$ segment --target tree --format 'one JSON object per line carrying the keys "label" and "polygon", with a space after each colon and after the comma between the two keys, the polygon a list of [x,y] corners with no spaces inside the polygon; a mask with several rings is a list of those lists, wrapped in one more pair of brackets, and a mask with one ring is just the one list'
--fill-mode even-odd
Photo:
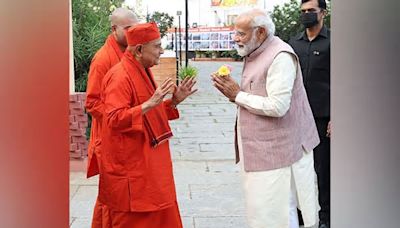
{"label": "tree", "polygon": [[[276,28],[276,35],[280,37],[282,40],[287,41],[292,37],[304,30],[304,28],[300,21],[300,0],[290,0],[290,2],[282,5],[275,5],[271,15]],[[330,1],[327,1],[327,7],[328,13],[325,19],[325,24],[330,28]]]}
{"label": "tree", "polygon": [[[143,21],[146,20],[146,13],[143,11],[145,11],[143,5],[143,0],[136,0],[132,10],[133,10],[137,17],[139,21]],[[122,4],[125,5],[126,5],[126,1],[125,3]]]}
{"label": "tree", "polygon": [[161,37],[164,37],[166,34],[168,29],[172,27],[174,18],[168,14],[167,13],[159,12],[158,12],[157,11],[150,15],[147,15],[146,17],[146,21],[149,22],[155,22],[157,25],[160,31]]}
{"label": "tree", "polygon": [[77,92],[82,92],[86,91],[87,76],[88,74],[90,64],[93,57],[97,50],[104,44],[105,40],[110,32],[110,23],[108,18],[111,13],[116,7],[120,7],[122,3],[122,0],[72,0],[72,15],[73,37],[74,60],[75,86]]}

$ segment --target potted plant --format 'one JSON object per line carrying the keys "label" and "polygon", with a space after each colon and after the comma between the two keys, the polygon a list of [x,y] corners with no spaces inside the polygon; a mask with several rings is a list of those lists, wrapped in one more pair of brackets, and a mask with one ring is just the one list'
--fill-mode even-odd
{"label": "potted plant", "polygon": [[181,81],[188,77],[196,77],[198,74],[198,69],[192,66],[188,65],[187,67],[183,67],[180,69],[178,74],[179,78]]}

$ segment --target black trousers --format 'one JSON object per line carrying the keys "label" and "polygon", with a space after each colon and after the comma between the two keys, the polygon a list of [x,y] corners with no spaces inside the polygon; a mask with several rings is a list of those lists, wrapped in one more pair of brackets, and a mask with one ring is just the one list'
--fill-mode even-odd
{"label": "black trousers", "polygon": [[[314,149],[314,167],[317,175],[319,203],[321,209],[319,212],[319,220],[324,223],[329,222],[330,224],[330,138],[326,136],[327,126],[329,122],[330,118],[315,118],[315,120],[320,140],[320,144]],[[303,225],[303,219],[302,221],[301,211],[298,210],[299,217],[299,221],[300,225]]]}
{"label": "black trousers", "polygon": [[319,218],[321,222],[330,222],[330,138],[326,136],[327,126],[329,122],[330,118],[315,118],[317,128],[320,139],[320,143],[314,150],[314,165],[317,176],[318,183],[319,197],[319,202],[321,209],[319,212]]}

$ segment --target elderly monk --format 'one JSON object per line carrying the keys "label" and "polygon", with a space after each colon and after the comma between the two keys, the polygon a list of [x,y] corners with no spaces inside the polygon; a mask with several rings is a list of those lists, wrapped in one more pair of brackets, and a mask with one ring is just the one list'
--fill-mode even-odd
{"label": "elderly monk", "polygon": [[316,223],[316,212],[315,173],[313,163],[313,150],[319,143],[318,134],[303,84],[301,71],[298,59],[293,50],[290,46],[274,35],[274,25],[270,17],[265,13],[259,10],[251,10],[240,15],[235,22],[235,39],[238,53],[245,58],[240,87],[230,76],[221,77],[216,75],[211,75],[215,86],[231,101],[238,105],[238,110],[236,136],[236,150],[237,160],[240,164],[246,204],[248,225],[252,228],[298,228],[297,205],[303,211],[305,226],[311,226]]}
{"label": "elderly monk", "polygon": [[[101,121],[103,114],[103,105],[100,97],[102,80],[109,69],[120,61],[127,46],[127,42],[125,36],[125,30],[139,22],[138,21],[135,15],[131,10],[123,8],[116,8],[109,17],[111,24],[112,33],[108,37],[105,43],[97,52],[91,62],[88,78],[86,93],[86,102],[85,106],[88,113],[92,116],[91,129],[88,151],[87,176],[88,178],[98,174],[99,172],[99,167],[98,162],[101,151],[100,147],[101,145]],[[108,212],[97,199],[93,215],[92,227],[102,227],[102,225],[107,219]]]}
{"label": "elderly monk", "polygon": [[[179,118],[179,114],[176,106],[197,90],[192,89],[195,83],[193,79],[186,79],[177,87],[172,79],[167,79],[157,88],[150,67],[158,64],[160,56],[163,52],[159,31],[155,23],[136,24],[126,32],[128,46],[120,63],[114,66],[106,75],[103,81],[102,98],[104,105],[102,140],[102,149],[99,192],[99,200],[107,206],[110,212],[110,223],[108,227],[119,228],[137,227],[142,228],[180,228],[182,225],[177,203],[173,174],[173,170],[168,140],[173,136],[168,121]],[[164,99],[170,90],[174,91],[171,99]]]}

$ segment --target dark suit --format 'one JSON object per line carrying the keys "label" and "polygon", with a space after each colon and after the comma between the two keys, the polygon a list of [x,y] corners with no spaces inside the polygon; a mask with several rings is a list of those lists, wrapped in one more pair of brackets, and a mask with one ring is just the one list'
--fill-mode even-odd
{"label": "dark suit", "polygon": [[320,220],[324,222],[330,222],[330,138],[326,137],[327,126],[330,119],[330,30],[324,26],[317,37],[310,42],[305,31],[292,38],[289,43],[293,48],[299,58],[303,76],[304,84],[318,130],[321,143],[314,149],[314,157],[315,169],[318,177],[319,203],[321,207],[319,214]]}

